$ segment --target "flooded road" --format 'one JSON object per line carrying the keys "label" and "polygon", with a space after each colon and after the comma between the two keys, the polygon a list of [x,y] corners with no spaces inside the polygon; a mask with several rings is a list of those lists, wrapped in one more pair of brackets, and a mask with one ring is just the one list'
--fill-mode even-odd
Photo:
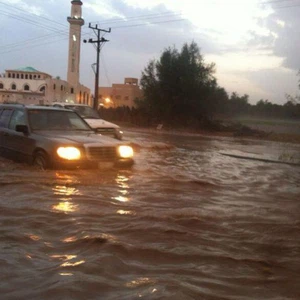
{"label": "flooded road", "polygon": [[0,158],[0,189],[0,299],[185,299],[300,299],[300,166],[236,158],[222,155],[222,151],[267,157],[294,162],[299,160],[300,149],[299,145],[226,138],[211,138],[192,135],[187,136],[133,131],[127,131],[126,135],[137,147],[136,164],[131,170],[37,171],[26,165],[14,163]]}

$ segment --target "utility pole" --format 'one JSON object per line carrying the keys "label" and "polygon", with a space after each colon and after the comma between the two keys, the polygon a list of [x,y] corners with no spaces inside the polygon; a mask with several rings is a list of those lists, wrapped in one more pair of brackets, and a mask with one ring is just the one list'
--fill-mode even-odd
{"label": "utility pole", "polygon": [[109,41],[102,37],[101,36],[101,32],[111,33],[111,28],[108,29],[110,30],[106,30],[98,28],[98,24],[97,24],[94,26],[91,25],[91,23],[89,23],[89,28],[93,29],[96,35],[97,39],[95,40],[91,39],[82,41],[85,43],[92,43],[96,44],[96,48],[97,56],[96,61],[95,80],[94,100],[93,106],[98,112],[98,99],[99,95],[98,91],[99,85],[99,73],[100,61],[100,57],[101,45],[106,42],[108,42]]}

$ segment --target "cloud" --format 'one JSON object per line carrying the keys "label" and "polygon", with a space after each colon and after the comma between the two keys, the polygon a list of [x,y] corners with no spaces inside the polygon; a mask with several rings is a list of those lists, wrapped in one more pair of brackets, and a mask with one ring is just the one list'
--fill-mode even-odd
{"label": "cloud", "polygon": [[[162,3],[152,7],[145,7],[133,6],[121,1],[110,1],[105,10],[112,13],[111,17],[98,15],[100,12],[94,8],[86,12],[87,19],[93,20],[99,18],[99,27],[106,29],[111,28],[111,32],[106,34],[105,38],[109,40],[105,45],[101,53],[102,65],[100,62],[101,84],[107,85],[111,82],[123,82],[124,77],[140,77],[142,71],[151,59],[159,59],[163,50],[168,47],[175,47],[180,50],[184,43],[188,43],[196,41],[204,54],[210,52],[217,53],[219,48],[210,37],[208,33],[195,31],[192,23],[188,20],[168,9]],[[86,83],[90,74],[90,66],[95,60],[96,54],[91,45],[82,45],[82,65],[84,69],[82,78]],[[98,6],[101,1],[94,0],[92,4]],[[103,68],[106,64],[106,70]],[[86,25],[85,31],[88,30]]]}
{"label": "cloud", "polygon": [[264,21],[264,26],[269,30],[269,34],[265,35],[254,33],[252,33],[252,38],[249,42],[249,45],[254,45],[262,47],[267,47],[272,50],[274,55],[278,56],[283,58],[283,66],[297,71],[300,67],[300,57],[299,53],[300,43],[300,20],[299,16],[300,8],[300,4],[294,6],[288,7],[284,7],[280,8],[280,6],[273,4],[273,11]]}
{"label": "cloud", "polygon": [[[82,12],[86,23],[82,30],[83,39],[95,38],[94,32],[89,27],[89,22],[98,23],[100,28],[106,29],[111,28],[111,32],[104,35],[109,41],[101,51],[100,70],[100,85],[123,82],[124,77],[140,77],[142,71],[151,59],[159,59],[163,50],[168,47],[175,47],[180,50],[184,43],[196,41],[206,62],[216,62],[218,82],[227,89],[255,97],[277,99],[291,88],[285,81],[297,78],[293,71],[286,75],[286,68],[292,70],[299,69],[300,64],[298,52],[299,46],[299,23],[297,9],[288,9],[272,10],[270,5],[265,10],[258,6],[259,0],[245,0],[238,2],[229,2],[198,0],[196,9],[193,0],[178,1],[170,0],[83,0]],[[24,0],[0,0],[0,9],[16,14],[22,18],[17,20],[0,14],[2,33],[0,37],[0,58],[1,72],[8,68],[15,68],[27,65],[56,76],[66,79],[68,47],[68,31],[69,25],[66,19],[70,14],[71,0],[64,1]],[[93,45],[81,43],[81,82],[93,90],[94,86],[94,75],[91,66],[96,60],[96,52]],[[282,81],[278,85],[283,89],[275,95],[271,80],[264,80],[264,76],[272,79],[272,74],[279,79],[282,75]],[[10,9],[7,5],[13,5]]]}

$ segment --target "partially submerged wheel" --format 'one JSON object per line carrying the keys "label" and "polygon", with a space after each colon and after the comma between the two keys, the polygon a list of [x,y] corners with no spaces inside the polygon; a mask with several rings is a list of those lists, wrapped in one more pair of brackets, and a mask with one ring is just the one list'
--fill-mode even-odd
{"label": "partially submerged wheel", "polygon": [[47,156],[46,153],[42,152],[43,151],[38,151],[35,155],[33,161],[33,166],[38,169],[40,170],[44,170],[48,168],[49,168],[49,161]]}

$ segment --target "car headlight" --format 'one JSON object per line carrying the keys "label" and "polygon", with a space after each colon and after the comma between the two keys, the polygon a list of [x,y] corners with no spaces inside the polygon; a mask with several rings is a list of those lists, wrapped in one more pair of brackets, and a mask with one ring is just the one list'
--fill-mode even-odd
{"label": "car headlight", "polygon": [[76,160],[80,159],[81,155],[80,150],[74,147],[59,147],[57,150],[57,152],[58,156],[64,159],[71,160]]}
{"label": "car headlight", "polygon": [[132,158],[133,156],[133,148],[131,146],[121,145],[123,146],[119,146],[118,151],[121,158]]}

